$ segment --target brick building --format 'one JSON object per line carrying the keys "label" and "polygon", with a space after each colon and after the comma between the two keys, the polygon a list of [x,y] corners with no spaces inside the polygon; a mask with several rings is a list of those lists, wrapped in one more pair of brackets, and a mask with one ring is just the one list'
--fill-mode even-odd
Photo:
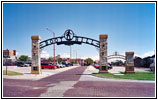
{"label": "brick building", "polygon": [[16,50],[11,50],[5,49],[7,50],[3,50],[3,56],[16,56]]}
{"label": "brick building", "polygon": [[16,62],[17,60],[16,54],[16,50],[11,50],[5,49],[7,50],[3,50],[3,65],[7,63]]}

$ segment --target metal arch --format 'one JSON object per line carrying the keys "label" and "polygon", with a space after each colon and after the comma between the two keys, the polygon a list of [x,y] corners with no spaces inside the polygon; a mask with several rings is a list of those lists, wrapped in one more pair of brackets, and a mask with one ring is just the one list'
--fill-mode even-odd
{"label": "metal arch", "polygon": [[127,58],[123,55],[110,55],[106,57],[109,59],[118,58],[126,60],[125,59]]}
{"label": "metal arch", "polygon": [[79,36],[73,36],[73,39],[71,40],[66,40],[64,36],[60,36],[62,37],[57,37],[48,39],[40,42],[40,49],[41,49],[52,44],[56,44],[59,45],[63,44],[68,45],[79,44],[79,45],[83,43],[88,44],[94,46],[98,48],[101,46],[99,46],[100,44],[101,43],[97,40],[85,37]]}
{"label": "metal arch", "polygon": [[63,36],[59,37],[57,37],[48,39],[40,42],[40,49],[41,49],[52,44],[54,44],[58,42],[59,41],[63,41],[61,40],[65,37]]}
{"label": "metal arch", "polygon": [[117,56],[122,57],[126,57],[123,55],[110,55],[106,57],[116,57]]}
{"label": "metal arch", "polygon": [[125,60],[125,58],[123,57],[110,57],[106,59],[110,60],[109,59],[119,58]]}
{"label": "metal arch", "polygon": [[82,43],[88,44],[94,46],[98,48],[100,47],[100,42],[97,40],[85,37],[79,36],[74,36],[76,42],[77,41],[78,41]]}

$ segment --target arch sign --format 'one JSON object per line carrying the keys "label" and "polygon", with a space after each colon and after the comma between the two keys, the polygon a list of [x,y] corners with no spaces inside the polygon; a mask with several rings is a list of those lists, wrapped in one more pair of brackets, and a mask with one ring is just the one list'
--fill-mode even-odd
{"label": "arch sign", "polygon": [[45,40],[40,42],[40,49],[41,49],[47,46],[54,44],[61,45],[61,44],[68,45],[78,44],[81,45],[83,43],[91,45],[99,48],[99,41],[97,40],[86,37],[79,36],[75,35],[73,31],[71,29],[67,29],[64,34],[63,36],[52,38]]}
{"label": "arch sign", "polygon": [[[95,47],[99,48],[99,52],[100,64],[99,72],[108,73],[107,58],[107,41],[108,35],[106,34],[101,34],[99,37],[99,41],[97,40],[86,37],[80,36],[75,35],[73,31],[71,29],[67,29],[62,36],[48,39],[40,42],[41,38],[40,36],[31,36],[32,44],[32,62],[31,73],[34,74],[41,74],[41,58],[40,53],[41,49],[45,47],[53,44],[62,45],[62,44],[70,46],[71,45],[77,44],[81,45],[83,43],[91,45]],[[134,72],[133,59],[133,52],[127,52],[126,58],[127,66],[129,66],[129,68],[126,68],[126,72],[128,73],[128,72],[132,73]]]}

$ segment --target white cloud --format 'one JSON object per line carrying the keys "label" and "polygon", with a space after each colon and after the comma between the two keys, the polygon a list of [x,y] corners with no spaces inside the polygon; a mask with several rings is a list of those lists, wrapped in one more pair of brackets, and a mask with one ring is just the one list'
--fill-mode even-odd
{"label": "white cloud", "polygon": [[94,60],[99,60],[99,55],[97,56],[92,56],[91,58]]}
{"label": "white cloud", "polygon": [[61,53],[60,56],[61,54],[61,58],[70,58],[70,54],[66,53]]}
{"label": "white cloud", "polygon": [[90,58],[94,60],[99,60],[99,54],[98,56],[94,56],[88,57],[89,56],[85,57],[80,57],[83,59]]}
{"label": "white cloud", "polygon": [[143,58],[146,57],[151,56],[155,54],[154,51],[150,51],[146,52],[142,55],[135,54],[135,56]]}
{"label": "white cloud", "polygon": [[154,51],[150,51],[145,53],[141,56],[144,58],[145,57],[154,55]]}
{"label": "white cloud", "polygon": [[41,54],[41,58],[49,58],[50,56],[50,54],[46,51],[42,51]]}

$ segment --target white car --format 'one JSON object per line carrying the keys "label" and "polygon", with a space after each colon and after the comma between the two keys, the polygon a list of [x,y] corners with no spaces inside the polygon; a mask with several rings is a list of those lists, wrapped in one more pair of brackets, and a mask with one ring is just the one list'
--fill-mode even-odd
{"label": "white car", "polygon": [[56,66],[60,68],[64,67],[63,66],[62,64],[57,63]]}
{"label": "white car", "polygon": [[30,65],[26,63],[24,63],[24,67],[29,67]]}
{"label": "white car", "polygon": [[62,68],[65,67],[63,64],[59,64]]}

